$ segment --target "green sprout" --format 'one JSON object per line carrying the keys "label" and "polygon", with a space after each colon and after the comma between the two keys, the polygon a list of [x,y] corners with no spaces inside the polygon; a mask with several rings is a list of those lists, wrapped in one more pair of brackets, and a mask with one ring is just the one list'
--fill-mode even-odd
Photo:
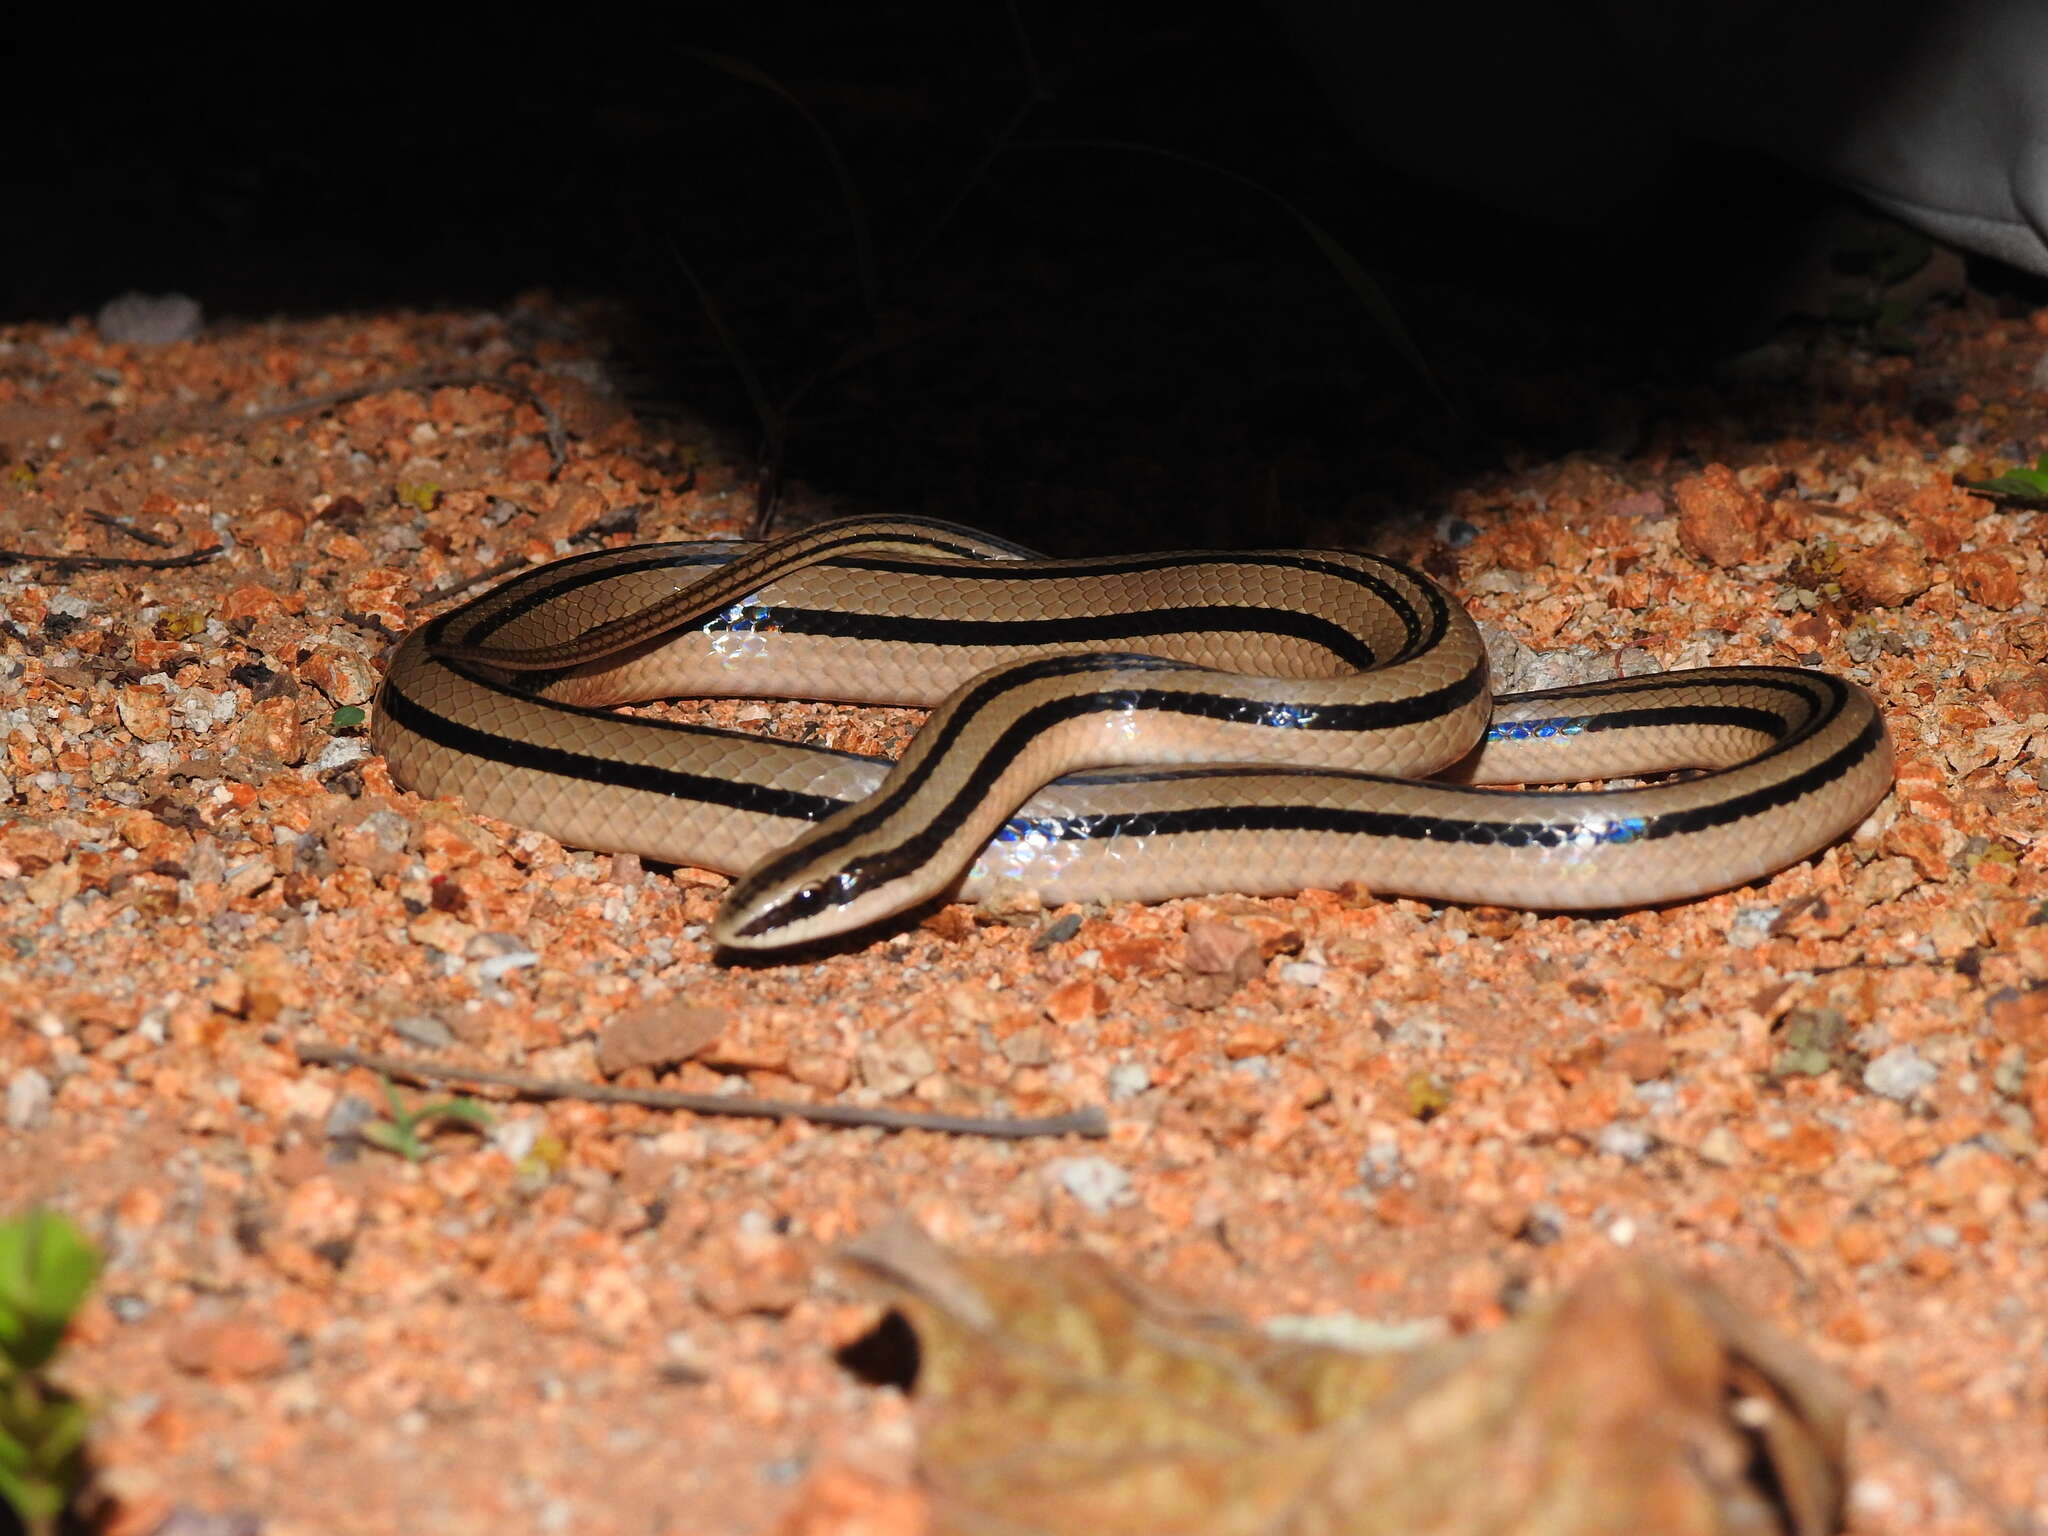
{"label": "green sprout", "polygon": [[99,1268],[99,1254],[70,1221],[54,1212],[35,1210],[0,1225],[0,1499],[13,1508],[27,1536],[49,1536],[83,1484],[86,1470],[82,1451],[89,1420],[87,1405],[51,1384],[45,1373],[75,1312],[92,1285]]}
{"label": "green sprout", "polygon": [[2048,507],[2048,453],[2041,454],[2032,468],[2013,468],[1990,480],[1960,482],[1965,489],[2030,506]]}
{"label": "green sprout", "polygon": [[432,1152],[427,1140],[420,1134],[423,1127],[439,1121],[456,1121],[480,1130],[488,1129],[493,1123],[491,1112],[485,1105],[461,1098],[440,1100],[408,1109],[388,1077],[381,1080],[391,1118],[365,1124],[358,1133],[363,1140],[415,1163],[424,1161]]}

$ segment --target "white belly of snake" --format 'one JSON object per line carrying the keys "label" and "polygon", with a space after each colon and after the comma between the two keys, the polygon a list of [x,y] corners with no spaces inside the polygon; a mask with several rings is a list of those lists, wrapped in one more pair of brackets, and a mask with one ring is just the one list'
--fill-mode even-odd
{"label": "white belly of snake", "polygon": [[[1031,891],[1049,902],[1164,898],[1227,891],[1269,895],[1356,882],[1380,893],[1545,909],[1607,909],[1681,900],[1754,880],[1813,854],[1857,825],[1891,786],[1891,743],[1873,700],[1856,683],[1805,668],[1713,667],[1493,698],[1478,633],[1461,607],[1425,576],[1388,560],[1342,550],[1178,553],[1057,562],[944,522],[892,518],[828,524],[767,545],[649,544],[565,559],[521,575],[406,636],[392,657],[371,736],[399,783],[580,846],[735,873],[713,934],[731,948],[768,949],[857,931],[951,893],[972,900]],[[737,733],[612,715],[609,704],[693,694],[809,698],[935,706],[899,764]],[[1656,774],[1688,767],[1697,776],[1635,788],[1552,792],[1482,787]]]}

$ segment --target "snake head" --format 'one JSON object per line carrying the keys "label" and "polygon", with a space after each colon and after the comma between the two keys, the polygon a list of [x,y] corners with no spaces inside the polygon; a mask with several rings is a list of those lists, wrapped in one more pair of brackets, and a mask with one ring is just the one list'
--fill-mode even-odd
{"label": "snake head", "polygon": [[780,880],[756,878],[771,873],[767,868],[734,883],[711,926],[712,937],[719,944],[732,949],[760,950],[795,945],[840,934],[882,914],[866,912],[858,900],[864,885],[856,873],[845,869]]}

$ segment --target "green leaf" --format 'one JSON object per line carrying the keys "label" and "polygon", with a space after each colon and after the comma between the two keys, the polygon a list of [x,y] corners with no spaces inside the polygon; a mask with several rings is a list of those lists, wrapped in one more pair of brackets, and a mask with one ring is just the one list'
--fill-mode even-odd
{"label": "green leaf", "polygon": [[28,1473],[17,1473],[0,1464],[0,1498],[13,1508],[22,1520],[33,1527],[35,1523],[52,1521],[62,1510],[67,1500],[65,1491],[47,1479]]}
{"label": "green leaf", "polygon": [[366,713],[360,706],[341,706],[334,711],[330,721],[330,730],[338,732],[355,729],[363,724],[366,718]]}
{"label": "green leaf", "polygon": [[3,1427],[0,1427],[0,1488],[4,1488],[4,1480],[8,1475],[25,1476],[30,1471],[31,1461],[27,1448]]}
{"label": "green leaf", "polygon": [[34,1371],[46,1363],[55,1352],[69,1318],[89,1290],[98,1271],[98,1253],[70,1221],[56,1212],[33,1210],[23,1216],[0,1224],[0,1352],[17,1371]]}
{"label": "green leaf", "polygon": [[90,1414],[83,1402],[66,1397],[49,1404],[46,1410],[38,1456],[45,1471],[57,1472],[84,1443],[90,1424]]}
{"label": "green leaf", "polygon": [[403,1125],[380,1121],[366,1124],[357,1133],[362,1140],[403,1157],[408,1161],[417,1162],[424,1158],[425,1148],[408,1124]]}
{"label": "green leaf", "polygon": [[2048,505],[2048,454],[2041,454],[2033,468],[2013,468],[1988,481],[1962,481],[1963,487],[1973,491],[2012,499],[2027,503]]}
{"label": "green leaf", "polygon": [[494,1117],[488,1107],[475,1101],[456,1099],[425,1106],[416,1112],[416,1121],[425,1121],[430,1119],[455,1120],[483,1129],[489,1129],[494,1123]]}

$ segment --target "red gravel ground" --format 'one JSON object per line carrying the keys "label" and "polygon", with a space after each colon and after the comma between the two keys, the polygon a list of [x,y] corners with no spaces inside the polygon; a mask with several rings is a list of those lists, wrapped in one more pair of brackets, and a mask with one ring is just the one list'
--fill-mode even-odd
{"label": "red gravel ground", "polygon": [[[140,1536],[178,1507],[258,1513],[267,1532],[908,1532],[923,1528],[908,1404],[834,1363],[875,1315],[825,1260],[835,1243],[902,1212],[946,1243],[989,1250],[1092,1246],[1152,1284],[1252,1318],[1325,1313],[1478,1331],[1625,1248],[1704,1273],[1881,1399],[1854,1436],[1851,1528],[1866,1535],[1994,1530],[1969,1484],[2006,1509],[2048,1516],[2047,854],[2048,584],[2034,514],[1958,487],[2048,449],[2048,322],[1972,298],[1931,318],[1915,356],[1880,356],[1833,332],[1771,345],[1747,361],[1778,379],[1775,436],[1703,410],[1615,455],[1527,462],[1475,483],[1382,546],[1438,570],[1539,681],[1713,662],[1808,662],[1858,677],[1879,696],[1900,751],[1897,794],[1842,845],[1763,884],[1668,910],[1586,919],[1375,900],[1362,891],[994,916],[956,908],[856,952],[761,969],[715,966],[703,936],[723,879],[582,852],[397,790],[343,712],[369,705],[388,641],[478,572],[602,542],[736,534],[749,512],[750,471],[702,430],[642,426],[607,392],[569,313],[413,314],[253,325],[149,351],[103,342],[88,323],[0,331],[0,545],[52,555],[217,556],[170,570],[0,566],[0,1189],[67,1210],[106,1248],[107,1271],[66,1355],[64,1379],[102,1405],[92,1443],[110,1531]],[[351,1132],[385,1107],[374,1075],[300,1062],[296,1040],[570,1079],[991,1114],[1106,1108],[1108,1139],[1005,1142],[554,1103],[497,1102],[489,1130],[433,1126],[422,1162],[365,1146]],[[697,712],[861,748],[900,747],[911,713],[729,704]],[[486,385],[389,390],[285,415],[272,406],[420,372],[510,375],[560,418],[565,462],[530,398]],[[665,1038],[681,1067],[629,1066],[627,1028]]]}

